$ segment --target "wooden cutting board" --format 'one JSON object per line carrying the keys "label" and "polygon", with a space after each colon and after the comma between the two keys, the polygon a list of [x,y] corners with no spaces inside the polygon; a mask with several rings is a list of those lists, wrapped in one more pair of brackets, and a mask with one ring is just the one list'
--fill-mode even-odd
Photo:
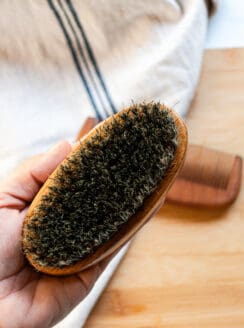
{"label": "wooden cutting board", "polygon": [[[136,237],[124,259],[93,311],[87,323],[85,328],[101,328],[136,327],[147,328],[151,327],[176,328],[211,328],[239,328],[244,327],[244,191],[242,186],[240,194],[236,202],[226,210],[202,210],[166,204],[160,211],[155,218],[150,221]],[[197,92],[189,113],[187,121],[191,143],[201,144],[224,151],[238,154],[244,157],[244,49],[232,49],[230,50],[209,50],[205,52],[202,74]]]}

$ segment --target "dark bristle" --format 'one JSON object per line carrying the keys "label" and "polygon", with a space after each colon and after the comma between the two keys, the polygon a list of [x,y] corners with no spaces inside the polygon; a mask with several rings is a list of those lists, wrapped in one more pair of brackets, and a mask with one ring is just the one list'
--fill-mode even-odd
{"label": "dark bristle", "polygon": [[54,180],[55,184],[49,188],[49,193],[42,197],[41,203],[36,207],[33,215],[25,228],[25,237],[28,243],[24,250],[27,253],[34,255],[35,261],[41,265],[55,267],[64,267],[75,263],[91,254],[100,246],[110,239],[119,229],[142,205],[146,197],[151,194],[158,184],[164,177],[173,159],[177,145],[177,131],[174,121],[166,111],[161,110],[158,102],[149,104],[133,105],[129,111],[122,114],[111,122],[100,127],[92,138],[81,145],[80,149],[66,164],[61,166]]}

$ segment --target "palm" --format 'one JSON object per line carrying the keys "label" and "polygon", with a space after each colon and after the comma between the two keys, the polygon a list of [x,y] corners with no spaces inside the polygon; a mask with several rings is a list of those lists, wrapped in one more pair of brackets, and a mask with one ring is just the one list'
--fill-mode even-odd
{"label": "palm", "polygon": [[[67,154],[70,149],[67,145],[61,145],[61,150],[57,149],[59,157],[55,156],[55,152],[44,160],[46,171],[43,171],[43,161],[34,159],[28,162],[14,175],[4,184],[0,190],[0,310],[0,327],[50,327],[68,314],[76,304],[77,304],[86,296],[101,272],[101,267],[106,266],[105,262],[101,265],[95,266],[79,274],[65,277],[53,277],[37,272],[29,266],[22,253],[21,242],[21,233],[22,225],[27,209],[27,204],[32,198],[50,173],[56,166]],[[23,179],[27,179],[25,185],[21,184]]]}

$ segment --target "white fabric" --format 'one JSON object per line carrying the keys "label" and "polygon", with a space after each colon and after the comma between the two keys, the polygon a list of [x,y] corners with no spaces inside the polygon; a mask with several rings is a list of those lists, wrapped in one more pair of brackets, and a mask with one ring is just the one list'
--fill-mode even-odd
{"label": "white fabric", "polygon": [[[127,0],[93,1],[89,0],[75,1],[73,3],[86,31],[105,81],[117,110],[132,103],[130,101],[159,100],[173,107],[182,115],[186,112],[193,95],[198,79],[207,25],[207,13],[203,0],[184,0],[180,1],[158,0]],[[0,79],[0,131],[1,135],[0,144],[1,178],[20,161],[27,157],[46,150],[56,142],[63,138],[72,140],[78,131],[86,116],[94,112],[67,45],[61,29],[47,2],[27,1],[23,4],[17,0],[9,1],[5,0],[0,3],[1,11],[8,14],[2,16],[0,23],[1,34],[0,51],[1,74]],[[99,89],[102,89],[89,62],[90,69]],[[64,18],[56,0],[52,0],[60,14]],[[111,109],[106,102],[110,114]],[[71,33],[66,22],[67,30]]]}
{"label": "white fabric", "polygon": [[[102,104],[111,115],[112,107],[107,96],[78,25],[67,2],[49,1],[27,0],[23,2],[16,0],[5,0],[0,3],[2,15],[0,23],[1,36],[0,49],[0,180],[24,158],[44,151],[61,139],[73,140],[87,116],[94,115],[94,106],[78,71],[57,16],[62,20],[68,34],[78,61],[102,118],[106,116]],[[134,102],[158,100],[176,109],[181,115],[185,115],[192,99],[199,75],[208,19],[205,2],[201,0],[85,0],[81,1],[73,0],[72,4],[87,36],[103,80],[114,107],[118,110]],[[118,264],[120,257],[118,256],[100,279],[91,295],[83,302],[56,327],[82,327],[94,303]],[[84,59],[80,51],[79,45],[83,49]]]}

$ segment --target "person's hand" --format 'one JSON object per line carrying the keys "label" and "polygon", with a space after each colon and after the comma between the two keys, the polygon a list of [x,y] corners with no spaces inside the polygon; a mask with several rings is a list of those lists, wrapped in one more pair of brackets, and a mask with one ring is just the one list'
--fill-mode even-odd
{"label": "person's hand", "polygon": [[37,156],[26,161],[10,176],[1,184],[0,189],[0,327],[3,328],[40,328],[50,327],[66,316],[88,293],[103,270],[109,260],[105,260],[99,264],[79,274],[65,277],[52,277],[35,271],[26,261],[22,253],[21,240],[21,236],[22,224],[29,204],[49,175],[71,150],[70,144],[64,141],[60,143],[44,155]]}

